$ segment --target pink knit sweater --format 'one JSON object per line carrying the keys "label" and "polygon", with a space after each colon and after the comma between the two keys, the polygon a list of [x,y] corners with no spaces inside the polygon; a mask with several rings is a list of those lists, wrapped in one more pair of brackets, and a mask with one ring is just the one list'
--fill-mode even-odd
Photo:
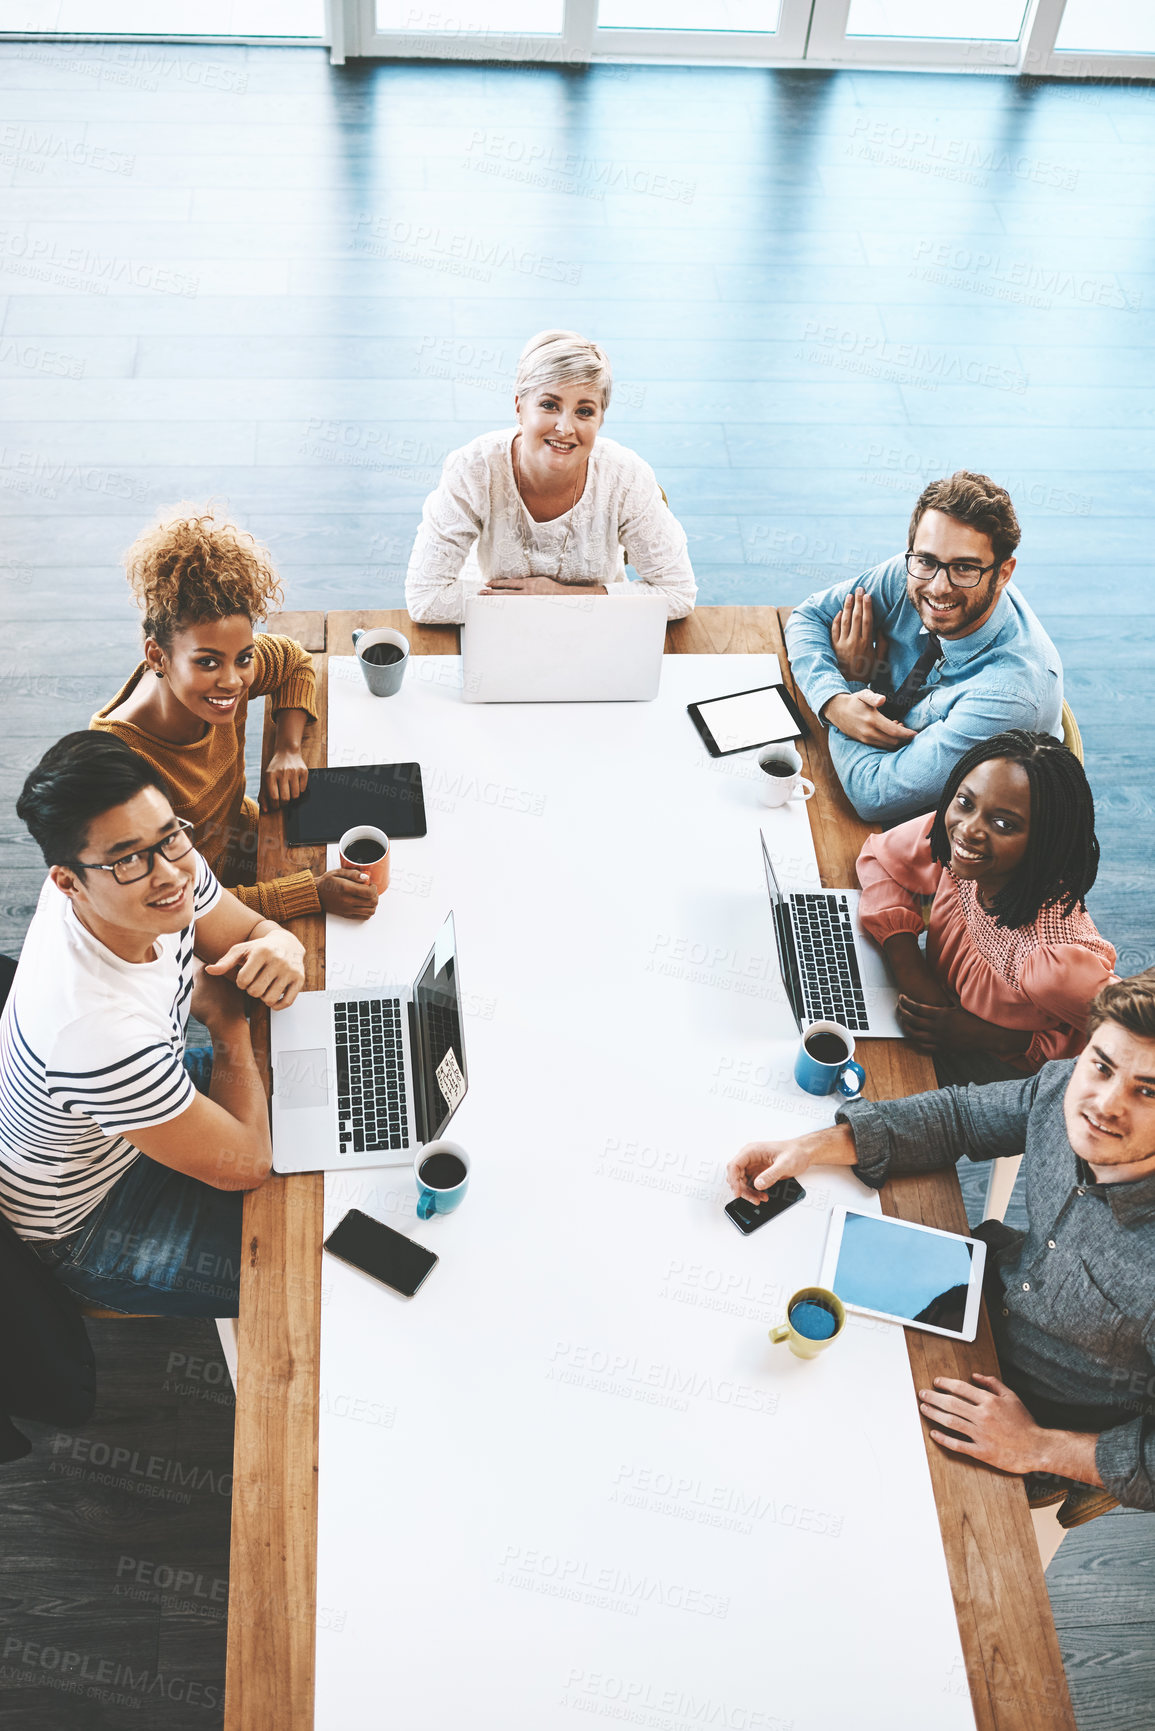
{"label": "pink knit sweater", "polygon": [[1085,1024],[1089,1001],[1112,976],[1116,953],[1085,912],[1062,916],[1054,905],[1045,907],[1033,924],[1013,930],[999,925],[981,906],[974,883],[959,880],[932,858],[929,842],[931,819],[923,815],[867,839],[856,867],[861,888],[860,919],[865,930],[879,943],[899,932],[922,933],[924,899],[931,900],[926,953],[936,977],[956,995],[963,1009],[1003,1028],[1033,1031],[1033,1040],[1016,1065],[1033,1072],[1046,1060],[1076,1056],[1086,1043]]}

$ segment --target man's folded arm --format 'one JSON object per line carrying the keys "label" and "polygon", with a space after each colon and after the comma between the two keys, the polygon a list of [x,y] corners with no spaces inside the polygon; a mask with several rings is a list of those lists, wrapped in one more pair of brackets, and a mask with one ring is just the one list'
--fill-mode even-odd
{"label": "man's folded arm", "polygon": [[254,1092],[250,1110],[242,1106],[240,1116],[206,1095],[197,1092],[184,1112],[164,1123],[123,1133],[131,1145],[154,1161],[221,1190],[250,1190],[262,1184],[271,1171],[271,1146],[264,1095]]}
{"label": "man's folded arm", "polygon": [[830,732],[831,758],[847,796],[861,817],[889,825],[934,809],[951,768],[974,745],[1012,728],[1034,728],[1037,723],[1038,705],[1011,687],[994,686],[966,690],[941,720],[930,723],[894,752],[854,741],[833,728]]}
{"label": "man's folded arm", "polygon": [[831,639],[832,622],[847,593],[853,590],[852,584],[808,598],[793,609],[784,629],[791,673],[816,717],[832,697],[858,689],[846,680],[838,665]]}
{"label": "man's folded arm", "polygon": [[[1138,1417],[1099,1433],[1095,1447],[1095,1465],[1104,1486],[1125,1507],[1155,1511],[1155,1422],[1149,1417]],[[1147,1379],[1145,1390],[1155,1386],[1155,1375]]]}
{"label": "man's folded arm", "polygon": [[954,1087],[889,1101],[857,1100],[839,1108],[835,1119],[850,1126],[857,1152],[856,1175],[872,1188],[881,1188],[888,1176],[941,1169],[956,1163],[963,1155],[975,1161],[1023,1153],[1029,1115],[1037,1093],[1039,1076],[978,1087]]}

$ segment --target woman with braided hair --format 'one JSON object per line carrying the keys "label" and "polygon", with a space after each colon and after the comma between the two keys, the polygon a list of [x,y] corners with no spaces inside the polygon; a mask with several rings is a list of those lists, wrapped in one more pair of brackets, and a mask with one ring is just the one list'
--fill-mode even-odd
{"label": "woman with braided hair", "polygon": [[315,678],[309,654],[291,638],[253,630],[282,596],[269,550],[210,505],[181,504],[164,511],[124,555],[129,583],[143,616],[144,658],[118,693],[92,719],[90,727],[115,734],[161,772],[174,813],[193,825],[197,848],[215,874],[246,905],[276,923],[321,910],[359,920],[374,913],[378,894],[363,872],[334,869],[315,878],[309,869],[258,884],[255,873],[258,808],[245,792],[245,726],[249,697],[266,696],[275,718],[276,737],[261,789],[261,806],[272,810],[303,793],[309,775],[300,748],[307,720],[315,718]]}
{"label": "woman with braided hair", "polygon": [[[1050,735],[1014,730],[972,747],[952,769],[933,817],[919,816],[867,841],[857,861],[861,925],[882,947],[900,990],[898,1017],[914,1048],[934,1055],[940,1085],[1022,1077],[1052,1059],[1077,1056],[1085,1044],[1085,1018],[1091,999],[1113,976],[1116,950],[1101,937],[1086,910],[1085,899],[1095,880],[1099,859],[1091,791],[1079,759]],[[918,940],[926,927],[925,954]]]}

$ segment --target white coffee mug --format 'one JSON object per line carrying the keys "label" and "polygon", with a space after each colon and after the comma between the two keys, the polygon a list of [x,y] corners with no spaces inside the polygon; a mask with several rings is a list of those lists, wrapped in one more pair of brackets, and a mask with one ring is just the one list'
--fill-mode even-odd
{"label": "white coffee mug", "polygon": [[801,774],[802,758],[790,744],[780,744],[764,749],[757,758],[762,802],[771,807],[783,806],[798,792],[803,800],[809,800],[815,792],[814,783]]}

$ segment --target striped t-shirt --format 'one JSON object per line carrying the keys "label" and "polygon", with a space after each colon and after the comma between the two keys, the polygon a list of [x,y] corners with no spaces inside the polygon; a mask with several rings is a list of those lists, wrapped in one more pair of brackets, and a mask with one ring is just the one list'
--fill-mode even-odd
{"label": "striped t-shirt", "polygon": [[0,1025],[0,1208],[24,1239],[51,1240],[75,1231],[140,1154],[129,1139],[131,1131],[168,1122],[188,1108],[195,1092],[182,1061],[193,975],[195,919],[208,913],[222,893],[217,879],[198,856],[193,921],[179,932],[156,938],[154,960],[133,964],[115,955],[80,923],[68,898],[48,878],[43,886]]}

